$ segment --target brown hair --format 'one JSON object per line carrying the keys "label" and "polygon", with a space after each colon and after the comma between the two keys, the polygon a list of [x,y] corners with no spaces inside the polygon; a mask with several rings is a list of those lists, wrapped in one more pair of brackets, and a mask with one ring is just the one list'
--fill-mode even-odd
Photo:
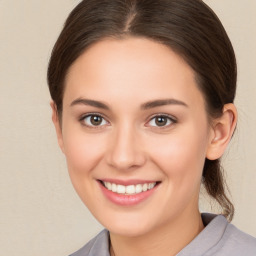
{"label": "brown hair", "polygon": [[[235,55],[230,41],[220,21],[213,11],[201,0],[104,0],[100,1],[94,0],[84,0],[71,12],[59,37],[53,49],[48,69],[48,83],[52,99],[56,104],[58,113],[61,118],[65,79],[68,69],[77,58],[94,43],[107,38],[124,39],[129,36],[136,37],[142,37],[154,40],[168,46],[183,58],[195,72],[198,86],[205,98],[206,108],[210,118],[220,117],[225,103],[233,103],[235,95],[237,74]],[[209,195],[217,200],[223,210],[223,214],[231,220],[234,213],[234,208],[227,196],[225,190],[225,184],[219,160],[210,160],[206,159],[204,167],[202,181]]]}

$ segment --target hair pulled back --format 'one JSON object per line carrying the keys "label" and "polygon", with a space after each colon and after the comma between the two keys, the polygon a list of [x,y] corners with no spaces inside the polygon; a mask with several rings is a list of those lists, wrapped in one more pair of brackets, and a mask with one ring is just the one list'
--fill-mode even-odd
{"label": "hair pulled back", "polygon": [[[93,44],[105,38],[124,39],[128,37],[144,37],[161,43],[169,47],[184,59],[194,71],[199,89],[203,93],[206,104],[206,109],[210,118],[215,118],[221,115],[225,103],[233,103],[235,95],[237,74],[235,54],[230,41],[220,21],[213,11],[202,0],[100,0],[84,0],[71,12],[53,49],[48,68],[48,83],[51,96],[56,105],[60,120],[62,111],[62,103],[65,87],[65,78],[70,67],[77,58]],[[205,159],[202,181],[209,195],[215,199],[223,209],[223,214],[231,220],[234,213],[234,208],[227,196],[225,190],[225,185],[219,159],[211,160]]]}

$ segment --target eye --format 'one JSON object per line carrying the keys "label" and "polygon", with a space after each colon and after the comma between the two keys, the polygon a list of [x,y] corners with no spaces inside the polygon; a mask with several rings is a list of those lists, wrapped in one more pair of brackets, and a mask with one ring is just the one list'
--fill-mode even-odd
{"label": "eye", "polygon": [[156,116],[152,118],[151,119],[148,123],[150,126],[157,127],[165,127],[171,125],[172,123],[176,123],[176,120],[175,120],[169,116],[165,115],[159,115],[157,116]]}
{"label": "eye", "polygon": [[87,115],[83,117],[82,117],[80,121],[85,125],[91,127],[95,127],[99,126],[97,127],[103,126],[109,123],[100,115],[96,114],[89,114],[91,115]]}

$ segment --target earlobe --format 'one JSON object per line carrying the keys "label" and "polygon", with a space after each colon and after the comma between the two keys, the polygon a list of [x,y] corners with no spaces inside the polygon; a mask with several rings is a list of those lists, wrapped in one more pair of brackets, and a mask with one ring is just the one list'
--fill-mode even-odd
{"label": "earlobe", "polygon": [[231,139],[236,126],[237,120],[237,112],[236,108],[234,104],[228,103],[230,104],[225,104],[223,109],[223,113],[221,117],[216,119],[214,122],[212,130],[212,135],[210,139],[209,144],[207,151],[206,158],[210,160],[215,160],[219,158],[223,155],[226,148],[227,148],[228,144]]}
{"label": "earlobe", "polygon": [[56,104],[52,101],[51,100],[50,105],[52,109],[52,121],[55,127],[55,129],[56,133],[59,146],[63,153],[64,153],[64,147],[63,140],[62,131],[59,118],[58,115]]}

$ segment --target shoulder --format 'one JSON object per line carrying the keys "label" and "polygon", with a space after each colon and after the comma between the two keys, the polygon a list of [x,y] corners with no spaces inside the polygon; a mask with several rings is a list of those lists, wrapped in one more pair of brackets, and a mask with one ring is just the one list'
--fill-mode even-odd
{"label": "shoulder", "polygon": [[95,256],[99,255],[104,256],[109,256],[109,232],[105,229],[92,239],[84,246],[80,249],[74,253],[69,256]]}
{"label": "shoulder", "polygon": [[220,216],[215,216],[209,224],[209,231],[213,232],[210,236],[218,234],[219,238],[216,242],[205,254],[205,256],[211,255],[222,256],[232,255],[233,256],[238,256],[242,255],[247,256],[256,256],[256,238],[253,237],[243,232],[236,227],[232,224],[227,221],[225,217],[218,215]]}
{"label": "shoulder", "polygon": [[239,255],[252,256],[256,255],[256,238],[253,237],[248,234],[245,233],[240,230],[232,224],[228,223],[225,231],[221,240],[219,241],[218,248],[219,251],[224,253],[228,253],[231,255]]}
{"label": "shoulder", "polygon": [[249,256],[256,256],[256,238],[253,237],[241,231],[232,224],[229,223],[224,216],[205,213],[201,215],[205,226],[203,231],[189,244],[177,255],[180,256],[189,256],[193,255],[202,256],[242,256],[240,255]]}

